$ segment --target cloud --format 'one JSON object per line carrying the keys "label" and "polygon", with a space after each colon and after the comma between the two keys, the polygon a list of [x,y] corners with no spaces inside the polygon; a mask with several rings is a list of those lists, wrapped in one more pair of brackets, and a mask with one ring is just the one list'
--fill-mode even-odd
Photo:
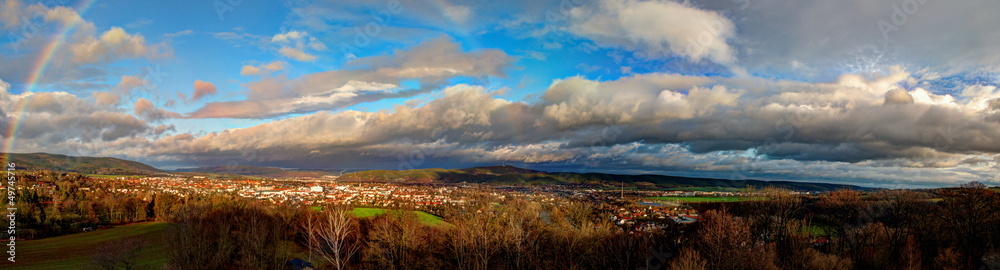
{"label": "cloud", "polygon": [[274,35],[271,39],[271,42],[279,46],[278,52],[282,55],[299,61],[308,62],[316,61],[317,56],[305,52],[305,50],[322,51],[326,50],[327,48],[325,44],[316,38],[311,36],[308,32],[294,30]]}
{"label": "cloud", "polygon": [[19,1],[4,1],[2,4],[3,8],[0,11],[0,20],[3,24],[3,28],[7,30],[16,28],[20,26],[22,22],[20,17],[21,5],[23,4]]}
{"label": "cloud", "polygon": [[[119,143],[142,141],[157,137],[174,129],[169,125],[153,125],[117,108],[118,97],[114,94],[105,92],[95,92],[93,100],[87,100],[66,92],[54,92],[10,94],[8,82],[0,81],[0,113],[4,114],[0,123],[5,126],[11,125],[13,119],[18,119],[20,126],[16,135],[13,152],[45,152],[81,155],[121,155],[120,148],[112,146]],[[132,144],[130,148],[135,149],[136,145]],[[3,138],[9,140],[14,138]]]}
{"label": "cloud", "polygon": [[[101,153],[167,161],[217,163],[228,158],[238,158],[245,149],[255,149],[261,159],[245,161],[249,163],[307,166],[378,166],[384,168],[415,166],[397,157],[418,152],[427,161],[418,167],[445,164],[489,164],[502,161],[547,166],[599,166],[604,170],[635,173],[678,173],[709,177],[819,180],[882,185],[941,185],[988,176],[1000,152],[1000,123],[983,121],[997,110],[991,104],[1000,93],[991,87],[970,88],[958,97],[934,94],[922,88],[902,92],[899,85],[910,85],[915,78],[900,68],[873,78],[848,73],[833,81],[814,83],[757,78],[733,78],[652,73],[601,81],[575,77],[554,81],[540,98],[531,102],[503,100],[486,87],[460,84],[447,87],[426,103],[376,112],[320,111],[241,129],[234,129],[197,136],[186,134],[148,138],[171,130],[169,126],[153,126],[147,123],[179,116],[155,107],[150,100],[140,98],[133,106],[134,116],[92,105],[66,93],[48,93],[13,95],[3,92],[0,110],[10,112],[28,95],[34,100],[24,113],[30,119],[69,117],[49,125],[46,120],[26,125],[21,135],[41,143],[68,139],[56,131],[54,124],[91,123],[87,115],[122,125],[98,124],[107,128],[99,133],[83,128],[102,142],[92,141],[88,149],[101,147]],[[367,80],[349,80],[325,97],[394,93],[396,85],[377,83]],[[248,113],[262,110],[268,100],[238,102],[228,109],[213,113]],[[329,102],[305,96],[296,98],[300,104]],[[902,103],[904,92],[912,96],[912,102]],[[326,80],[311,78],[304,81],[321,82]],[[301,153],[313,153],[303,160]],[[61,149],[57,146],[37,149]]]}
{"label": "cloud", "polygon": [[150,82],[138,76],[128,75],[122,75],[119,83],[115,85],[114,90],[122,94],[130,94],[135,90],[150,84]]}
{"label": "cloud", "polygon": [[444,15],[452,21],[456,23],[462,24],[467,22],[473,12],[468,6],[454,5],[449,5],[444,8]]}
{"label": "cloud", "polygon": [[378,74],[392,77],[407,78],[427,78],[431,80],[441,80],[455,76],[467,76],[481,78],[489,75],[502,77],[506,75],[504,71],[514,59],[501,50],[493,49],[487,49],[471,52],[463,52],[458,43],[445,36],[442,36],[419,44],[407,50],[396,50],[390,55],[366,57],[352,60],[348,62],[348,66],[375,68]]}
{"label": "cloud", "polygon": [[884,104],[910,104],[914,103],[914,99],[905,89],[897,89],[889,90],[885,95],[885,99]]}
{"label": "cloud", "polygon": [[[62,6],[49,7],[39,3],[27,4],[17,0],[8,0],[3,2],[3,9],[0,13],[0,30],[5,38],[4,46],[12,49],[5,54],[3,63],[0,67],[0,73],[7,75],[6,80],[30,78],[30,69],[23,68],[43,53],[51,55],[51,59],[46,66],[46,70],[34,83],[51,89],[80,90],[103,90],[107,74],[117,71],[106,65],[123,60],[136,59],[156,60],[172,57],[173,49],[165,43],[150,43],[143,35],[129,32],[120,27],[113,26],[103,31],[97,28],[93,22],[83,19],[72,7]],[[54,40],[53,36],[62,34],[59,38],[63,45],[54,47],[53,51],[42,52]],[[56,31],[68,28],[72,30],[64,34]],[[18,85],[26,82],[20,81],[12,81]]]}
{"label": "cloud", "polygon": [[309,62],[315,61],[317,58],[316,56],[304,52],[300,49],[287,47],[283,47],[279,49],[279,53],[284,56],[291,58],[298,61]]}
{"label": "cloud", "polygon": [[194,91],[190,100],[195,101],[199,100],[203,97],[208,95],[212,95],[216,94],[216,86],[210,82],[200,80],[196,80],[193,84]]}
{"label": "cloud", "polygon": [[167,52],[163,52],[161,48],[156,46],[150,47],[146,42],[144,36],[137,34],[129,34],[124,29],[117,27],[113,27],[101,34],[99,38],[86,38],[69,45],[72,56],[72,60],[77,63],[89,64],[92,63],[107,63],[119,58],[131,58],[144,57],[155,58],[164,56]]}
{"label": "cloud", "polygon": [[[247,99],[238,101],[212,102],[189,114],[189,118],[264,118],[297,113],[308,113],[323,110],[333,110],[364,102],[371,102],[387,98],[406,97],[431,91],[448,79],[458,77],[483,78],[487,76],[506,76],[504,70],[514,59],[502,51],[490,49],[465,52],[449,38],[441,37],[418,44],[407,50],[396,50],[392,54],[355,59],[347,64],[348,69],[326,71],[309,74],[296,78],[288,78],[284,76],[268,77],[243,85],[248,91]],[[410,89],[402,87],[402,80],[419,78],[420,86]],[[278,39],[292,39],[302,34],[290,34]],[[258,66],[244,71],[257,73],[261,71]],[[263,67],[278,68],[273,62]]]}
{"label": "cloud", "polygon": [[280,61],[274,61],[269,63],[265,64],[259,66],[247,65],[242,66],[240,74],[243,76],[255,76],[266,75],[277,71],[284,70],[287,63]]}
{"label": "cloud", "polygon": [[157,108],[153,105],[151,101],[143,98],[139,98],[134,104],[134,108],[133,109],[135,114],[144,119],[153,122],[159,122],[166,119],[175,118],[181,118],[180,114],[162,109]]}
{"label": "cloud", "polygon": [[[938,95],[919,87],[906,91],[900,89],[918,79],[898,66],[890,73],[869,77],[846,73],[834,81],[814,83],[757,78],[732,78],[658,73],[637,75],[604,81],[572,77],[554,81],[537,101],[527,102],[503,100],[482,86],[456,85],[443,89],[435,98],[419,106],[401,106],[383,112],[325,111],[279,120],[251,128],[231,130],[188,139],[182,144],[161,143],[149,152],[165,158],[212,160],[208,154],[228,153],[249,148],[267,152],[267,163],[322,167],[320,160],[390,168],[400,167],[399,154],[420,153],[427,160],[424,166],[447,164],[489,164],[502,161],[555,166],[597,166],[603,170],[637,173],[678,172],[709,177],[820,180],[867,184],[938,185],[988,176],[996,155],[1000,155],[1000,122],[983,121],[996,112],[991,103],[998,91],[990,87],[971,89],[963,96]],[[381,85],[357,82],[340,95],[370,91],[391,91]],[[240,103],[238,108],[253,111],[265,103]],[[937,168],[933,173],[914,174],[924,168]],[[302,153],[314,153],[309,160],[300,159]],[[962,162],[971,159],[985,161],[976,163]]]}
{"label": "cloud", "polygon": [[182,36],[190,35],[194,33],[194,31],[190,29],[186,29],[188,30],[184,30],[176,32],[168,33],[164,34],[164,36],[168,38],[172,38]]}
{"label": "cloud", "polygon": [[[754,1],[694,1],[718,12],[723,12],[736,23],[738,37],[730,44],[739,49],[739,63],[756,73],[783,73],[823,80],[846,72],[850,73],[873,74],[886,71],[890,66],[928,67],[933,71],[945,74],[985,71],[997,72],[1000,61],[1000,53],[990,45],[1000,42],[1000,34],[989,26],[1000,24],[1000,18],[990,15],[1000,7],[1000,3],[965,0],[950,1],[946,4],[938,4],[930,1],[864,0],[852,0],[835,3],[800,1],[792,3],[778,0]],[[813,67],[819,70],[803,70],[795,64]],[[905,6],[913,9],[911,14],[901,10]],[[791,16],[775,16],[783,13]]]}
{"label": "cloud", "polygon": [[[17,34],[25,15],[41,15],[42,35],[23,39],[21,54],[1,56],[0,74],[15,79],[30,77],[21,70],[51,39],[51,31],[76,23],[40,83],[56,82],[74,91],[10,94],[10,85],[0,80],[0,126],[23,118],[16,150],[130,157],[158,163],[221,164],[236,159],[242,163],[278,166],[391,168],[485,165],[506,162],[541,168],[592,170],[628,173],[664,173],[711,177],[809,180],[878,185],[942,185],[971,180],[995,181],[1000,159],[1000,95],[994,77],[1000,55],[990,44],[997,44],[995,5],[966,0],[923,4],[902,23],[893,22],[895,0],[821,2],[608,0],[559,2],[545,1],[497,1],[458,5],[445,0],[422,0],[400,6],[366,48],[387,51],[384,55],[361,57],[345,51],[348,61],[331,63],[339,69],[309,73],[290,69],[288,60],[241,63],[243,96],[220,96],[184,116],[162,108],[171,104],[152,91],[138,92],[151,83],[139,76],[121,76],[107,64],[124,59],[155,59],[170,55],[169,45],[151,43],[147,38],[169,39],[192,31],[147,36],[110,26],[98,28],[70,8],[5,1],[0,12],[0,30]],[[356,27],[388,17],[370,17],[389,8],[385,1],[295,3],[286,28],[265,37],[242,32],[212,34],[239,47],[248,45],[297,61],[331,61],[326,41],[351,44]],[[511,72],[515,59],[500,49],[463,49],[465,37],[482,34],[512,37],[529,64],[579,55],[588,58],[570,64],[539,93],[523,93],[539,86],[528,82],[516,95],[529,94],[522,99],[506,98],[509,91],[493,81],[472,85]],[[175,118],[270,118],[257,126],[204,133],[172,134],[173,126],[162,123]],[[354,104],[422,96],[373,113],[345,110]],[[217,92],[213,84],[196,80],[191,101]],[[529,66],[522,82],[554,76]],[[734,77],[692,74],[729,74],[719,68],[741,71],[743,67],[751,71]],[[608,77],[570,76],[579,70],[598,71]],[[588,65],[614,61],[615,67]],[[464,39],[458,43],[441,32]],[[894,27],[886,33],[883,20]]]}
{"label": "cloud", "polygon": [[605,0],[600,0],[595,5],[575,7],[569,13],[570,22],[568,32],[591,39],[601,46],[617,47],[640,52],[647,57],[660,58],[675,56],[682,56],[696,62],[704,59],[724,65],[733,65],[736,61],[736,52],[728,42],[735,37],[736,27],[732,21],[715,11],[700,9],[689,4],[669,1]]}
{"label": "cloud", "polygon": [[249,65],[245,65],[241,67],[240,74],[244,76],[248,76],[257,75],[261,72],[261,68]]}
{"label": "cloud", "polygon": [[100,106],[98,107],[105,106],[116,106],[120,104],[120,97],[116,94],[105,92],[95,92],[93,93],[95,100],[95,105]]}

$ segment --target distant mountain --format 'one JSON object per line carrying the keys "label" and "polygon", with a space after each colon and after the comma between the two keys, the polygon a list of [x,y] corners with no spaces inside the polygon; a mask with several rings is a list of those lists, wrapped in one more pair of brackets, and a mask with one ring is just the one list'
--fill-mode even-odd
{"label": "distant mountain", "polygon": [[173,171],[178,172],[192,172],[218,174],[229,174],[250,176],[271,177],[321,177],[325,175],[330,175],[331,173],[319,171],[286,170],[281,168],[238,165],[227,165],[225,166],[217,166],[192,168],[178,169]]}
{"label": "distant mountain", "polygon": [[829,191],[841,189],[867,190],[873,189],[851,185],[805,182],[780,181],[742,180],[730,180],[706,178],[698,178],[647,174],[643,175],[627,175],[595,173],[546,172],[507,166],[492,166],[463,169],[421,169],[394,171],[390,170],[377,170],[357,172],[345,174],[338,179],[343,181],[403,182],[432,183],[436,182],[455,183],[465,182],[470,183],[505,184],[581,184],[600,185],[612,187],[623,183],[629,186],[640,186],[660,188],[734,188],[754,187],[759,188],[773,186],[802,191]]}
{"label": "distant mountain", "polygon": [[[11,162],[15,162],[17,170],[26,170],[30,171],[41,170],[45,170],[59,172],[74,172],[86,174],[129,175],[154,175],[163,174],[164,171],[142,163],[138,162],[108,157],[78,157],[54,154],[42,153],[31,153],[27,154],[10,154]],[[4,160],[3,164],[9,163]],[[0,160],[4,158],[0,155]]]}
{"label": "distant mountain", "polygon": [[[803,191],[828,191],[840,189],[873,190],[869,188],[850,185],[806,182],[746,180],[732,180],[655,175],[629,175],[594,173],[548,172],[508,166],[490,166],[461,169],[376,170],[346,173],[338,179],[343,181],[395,182],[418,183],[480,183],[504,185],[528,185],[551,184],[569,185],[584,184],[611,187],[620,186],[623,182],[626,186],[657,188],[702,188],[735,189],[747,187],[762,187],[773,186]],[[46,170],[60,172],[74,172],[88,174],[127,175],[161,175],[167,172],[139,162],[107,157],[79,157],[42,153],[11,154],[11,161],[16,163],[16,170]],[[320,177],[337,173],[318,171],[288,170],[271,167],[243,166],[215,166],[175,170],[174,172],[244,175],[279,178],[284,177]]]}
{"label": "distant mountain", "polygon": [[235,165],[228,165],[226,166],[214,166],[208,167],[188,168],[173,170],[176,172],[192,172],[215,173],[226,173],[244,175],[259,175],[279,173],[285,171],[279,168]]}

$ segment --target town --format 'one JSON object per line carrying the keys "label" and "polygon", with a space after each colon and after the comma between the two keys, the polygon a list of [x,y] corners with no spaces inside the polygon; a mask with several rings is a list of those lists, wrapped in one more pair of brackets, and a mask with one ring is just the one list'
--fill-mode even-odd
{"label": "town", "polygon": [[[218,195],[234,195],[266,204],[296,207],[312,207],[335,206],[418,210],[437,215],[445,209],[462,209],[472,200],[483,200],[500,201],[511,198],[540,202],[557,203],[568,201],[583,201],[596,205],[604,205],[607,210],[605,218],[619,226],[622,231],[641,231],[665,227],[671,224],[687,224],[696,222],[701,219],[697,211],[684,203],[670,198],[714,197],[723,198],[751,197],[759,195],[737,191],[685,191],[681,190],[663,191],[582,187],[569,187],[553,185],[527,186],[518,186],[466,183],[392,183],[355,181],[351,182],[339,181],[337,176],[280,178],[217,176],[170,174],[159,176],[108,176],[100,175],[80,176],[78,190],[82,192],[104,192],[132,196],[148,200],[156,195],[169,194],[182,198]],[[53,181],[37,181],[21,188],[42,193],[52,193],[58,185]],[[42,179],[38,172],[27,172],[28,178]]]}

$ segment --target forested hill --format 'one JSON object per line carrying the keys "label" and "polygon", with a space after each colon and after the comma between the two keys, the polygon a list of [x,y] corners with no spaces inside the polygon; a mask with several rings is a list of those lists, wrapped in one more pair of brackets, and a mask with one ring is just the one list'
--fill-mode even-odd
{"label": "forested hill", "polygon": [[[85,174],[128,175],[152,175],[165,173],[164,171],[142,163],[138,162],[108,157],[80,157],[43,153],[36,153],[18,154],[10,154],[10,162],[15,163],[17,170],[35,171],[40,170],[45,170],[57,172],[73,172]],[[9,163],[7,160],[3,160],[3,165]],[[5,155],[0,154],[0,159],[4,159]]]}
{"label": "forested hill", "polygon": [[646,174],[640,175],[631,175],[595,173],[546,172],[520,168],[511,166],[492,166],[463,169],[420,169],[396,171],[392,170],[377,170],[356,172],[343,175],[339,180],[346,181],[402,182],[432,183],[436,182],[453,183],[465,182],[470,183],[506,184],[585,184],[615,186],[623,184],[630,186],[643,186],[653,188],[714,187],[725,188],[763,187],[773,186],[802,191],[829,191],[841,189],[868,190],[872,188],[851,185],[807,182],[748,180],[733,180],[671,176]]}
{"label": "forested hill", "polygon": [[226,174],[275,178],[292,177],[321,177],[333,174],[329,172],[304,170],[289,170],[273,167],[250,166],[242,165],[226,165],[224,166],[218,166],[191,168],[187,168],[174,170],[176,172],[192,172],[199,173],[222,174]]}

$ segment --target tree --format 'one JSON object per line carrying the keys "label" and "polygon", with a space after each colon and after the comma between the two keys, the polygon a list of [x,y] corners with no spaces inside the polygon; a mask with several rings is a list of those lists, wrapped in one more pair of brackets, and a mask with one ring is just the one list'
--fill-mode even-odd
{"label": "tree", "polygon": [[347,212],[334,209],[321,214],[307,213],[303,222],[300,226],[306,233],[306,240],[311,253],[315,253],[339,270],[343,269],[347,269],[353,257],[360,247],[358,223]]}
{"label": "tree", "polygon": [[679,257],[673,261],[670,265],[670,270],[706,270],[706,261],[702,258],[697,250],[690,248],[684,248],[680,253]]}
{"label": "tree", "polygon": [[108,244],[97,249],[92,258],[94,266],[99,269],[109,270],[126,269],[124,270],[140,269],[139,260],[138,255],[146,245],[143,239],[136,237],[125,237],[118,240],[112,241]]}
{"label": "tree", "polygon": [[702,256],[707,260],[708,269],[778,269],[776,262],[776,255],[773,247],[761,241],[758,237],[754,236],[749,224],[746,219],[733,216],[724,211],[710,210],[704,215],[705,219],[698,231],[697,243]]}
{"label": "tree", "polygon": [[983,265],[981,259],[990,248],[995,248],[1000,240],[1000,193],[984,188],[982,183],[973,182],[956,189],[946,189],[941,192],[943,209],[949,216],[946,223],[947,228],[955,235],[956,245],[955,253],[964,256],[960,261],[965,268],[976,268]]}
{"label": "tree", "polygon": [[435,229],[420,223],[415,213],[408,211],[391,211],[372,220],[364,253],[366,258],[372,263],[374,268],[387,269],[418,269],[441,268],[439,259],[441,255],[435,248],[443,246],[439,232]]}

